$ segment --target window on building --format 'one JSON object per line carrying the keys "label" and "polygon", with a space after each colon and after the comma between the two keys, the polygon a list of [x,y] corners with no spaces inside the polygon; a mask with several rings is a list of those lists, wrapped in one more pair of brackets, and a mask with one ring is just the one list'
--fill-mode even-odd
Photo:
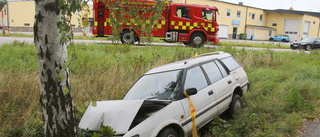
{"label": "window on building", "polygon": [[273,23],[272,26],[277,26],[277,23]]}
{"label": "window on building", "polygon": [[240,18],[241,18],[241,11],[237,11],[237,17]]}
{"label": "window on building", "polygon": [[184,18],[188,18],[189,16],[189,8],[187,7],[177,7],[176,12],[176,16]]}
{"label": "window on building", "polygon": [[263,15],[261,13],[260,15],[260,21],[264,20],[263,19]]}
{"label": "window on building", "polygon": [[24,23],[24,26],[30,26],[30,23]]}
{"label": "window on building", "polygon": [[255,14],[253,12],[251,17],[253,18],[251,19],[255,19]]}
{"label": "window on building", "polygon": [[315,24],[315,21],[313,21],[313,24]]}
{"label": "window on building", "polygon": [[227,9],[227,13],[226,16],[231,16],[231,10],[229,9]]}

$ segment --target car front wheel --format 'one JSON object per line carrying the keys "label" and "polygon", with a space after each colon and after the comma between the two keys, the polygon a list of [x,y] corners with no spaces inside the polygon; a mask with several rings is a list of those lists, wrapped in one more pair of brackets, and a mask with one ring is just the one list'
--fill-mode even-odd
{"label": "car front wheel", "polygon": [[270,38],[269,41],[274,41],[274,39],[272,38]]}
{"label": "car front wheel", "polygon": [[158,136],[156,137],[179,137],[178,133],[172,128],[168,127],[164,129],[158,134]]}
{"label": "car front wheel", "polygon": [[309,51],[313,48],[309,45],[307,45],[305,48],[306,51]]}

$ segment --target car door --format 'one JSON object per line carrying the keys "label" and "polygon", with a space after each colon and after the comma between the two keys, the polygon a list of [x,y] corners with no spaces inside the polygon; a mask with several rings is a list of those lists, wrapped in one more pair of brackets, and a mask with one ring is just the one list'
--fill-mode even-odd
{"label": "car door", "polygon": [[233,88],[236,82],[233,77],[232,78],[230,71],[228,75],[228,72],[224,66],[217,60],[216,59],[215,64],[218,66],[221,73],[223,77],[212,85],[213,86],[213,90],[216,91],[216,96],[218,103],[219,101],[218,108],[218,112],[220,112],[228,108],[232,100],[232,96]]}
{"label": "car door", "polygon": [[[189,88],[196,88],[198,91],[198,93],[194,95],[190,96],[192,102],[195,108],[196,112],[196,123],[197,127],[206,123],[210,117],[211,118],[217,111],[217,107],[215,106],[211,106],[215,100],[215,95],[212,89],[212,86],[208,84],[208,82],[203,70],[200,66],[196,66],[187,70],[185,78],[184,89],[185,90]],[[183,126],[188,126],[189,131],[191,131],[192,127],[192,122],[190,108],[189,99],[185,98],[181,100],[181,103],[185,111],[185,120],[180,124]]]}
{"label": "car door", "polygon": [[316,38],[314,44],[314,48],[320,48],[320,38]]}

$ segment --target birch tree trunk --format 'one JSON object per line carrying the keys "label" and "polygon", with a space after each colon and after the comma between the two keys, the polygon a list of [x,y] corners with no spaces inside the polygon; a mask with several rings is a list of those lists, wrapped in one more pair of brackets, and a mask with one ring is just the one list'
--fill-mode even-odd
{"label": "birch tree trunk", "polygon": [[[34,38],[35,46],[36,44],[38,63],[40,83],[40,101],[42,109],[43,115],[44,131],[44,135],[48,137],[69,137],[76,136],[75,119],[73,103],[71,93],[69,78],[69,74],[68,69],[64,69],[62,64],[66,63],[68,61],[67,50],[66,44],[60,44],[59,42],[61,35],[59,34],[59,30],[56,23],[61,20],[61,16],[60,12],[61,10],[58,5],[58,0],[35,0],[35,11]],[[66,92],[66,95],[63,93]]]}

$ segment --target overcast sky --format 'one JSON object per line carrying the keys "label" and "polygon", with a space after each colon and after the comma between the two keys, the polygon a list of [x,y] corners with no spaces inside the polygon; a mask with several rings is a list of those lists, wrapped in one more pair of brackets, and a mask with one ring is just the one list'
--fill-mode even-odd
{"label": "overcast sky", "polygon": [[237,4],[240,2],[242,2],[245,4],[243,5],[250,6],[265,9],[288,9],[291,7],[291,3],[294,10],[304,11],[319,12],[320,12],[320,0],[219,0],[222,1],[228,2],[232,3]]}

